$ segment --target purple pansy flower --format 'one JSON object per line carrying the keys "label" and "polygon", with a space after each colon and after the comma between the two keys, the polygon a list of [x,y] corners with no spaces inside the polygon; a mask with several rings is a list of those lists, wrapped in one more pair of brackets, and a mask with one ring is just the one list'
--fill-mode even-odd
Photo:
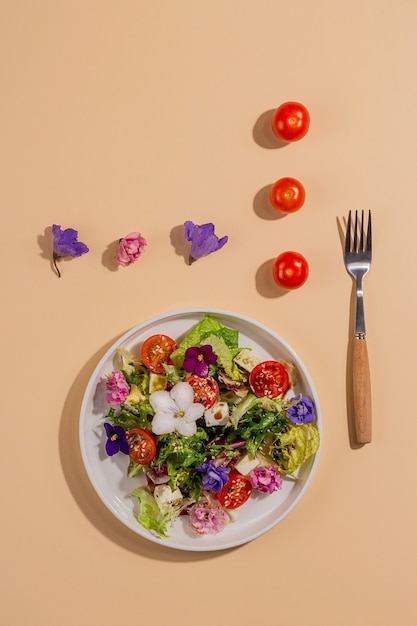
{"label": "purple pansy flower", "polygon": [[251,471],[250,476],[251,483],[253,487],[262,493],[272,493],[282,488],[282,479],[277,469],[273,464],[266,467],[259,467]]}
{"label": "purple pansy flower", "polygon": [[[297,403],[287,409],[286,414],[289,420],[295,424],[300,425],[310,422],[314,421],[314,406],[310,398],[306,396],[302,396]],[[295,401],[299,398],[293,397],[290,401]]]}
{"label": "purple pansy flower", "polygon": [[225,236],[219,239],[214,233],[214,224],[210,223],[199,225],[194,224],[192,221],[185,221],[184,226],[185,238],[191,242],[190,263],[222,248],[228,242],[228,236]]}
{"label": "purple pansy flower", "polygon": [[203,488],[207,491],[212,491],[216,493],[220,492],[223,486],[227,483],[228,479],[228,471],[225,467],[221,466],[217,466],[213,461],[209,461],[200,465],[196,468],[203,474],[202,481]]}
{"label": "purple pansy flower", "polygon": [[104,425],[107,437],[106,448],[106,452],[108,456],[112,456],[118,453],[119,451],[126,455],[129,454],[129,445],[126,437],[126,433],[123,427],[117,425],[113,426],[109,423],[105,422]]}
{"label": "purple pansy flower", "polygon": [[209,366],[215,364],[217,360],[217,355],[213,353],[212,346],[210,345],[204,345],[200,347],[191,347],[186,350],[184,357],[183,366],[185,370],[190,373],[193,373],[200,377],[205,378],[208,376],[209,370]]}
{"label": "purple pansy flower", "polygon": [[62,230],[60,225],[53,224],[52,228],[53,240],[53,262],[59,278],[61,275],[56,262],[59,258],[66,257],[78,257],[90,251],[89,248],[83,243],[77,240],[78,236],[78,232],[71,228]]}

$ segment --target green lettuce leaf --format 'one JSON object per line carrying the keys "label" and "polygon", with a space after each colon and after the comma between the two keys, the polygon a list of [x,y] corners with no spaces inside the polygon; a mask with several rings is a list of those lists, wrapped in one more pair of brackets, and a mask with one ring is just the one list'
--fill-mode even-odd
{"label": "green lettuce leaf", "polygon": [[193,327],[180,343],[177,349],[170,356],[171,360],[176,367],[181,368],[183,364],[184,356],[187,349],[194,346],[199,346],[202,338],[214,331],[217,331],[223,327],[219,322],[207,314],[198,324]]}
{"label": "green lettuce leaf", "polygon": [[204,338],[204,343],[212,346],[214,352],[217,356],[217,367],[225,372],[226,375],[235,381],[242,381],[246,380],[247,376],[241,372],[239,368],[233,360],[236,353],[236,351],[232,351],[227,345],[223,337],[212,334]]}
{"label": "green lettuce leaf", "polygon": [[173,524],[178,515],[178,509],[171,509],[165,512],[161,512],[153,496],[150,492],[148,488],[142,486],[137,488],[129,494],[131,497],[135,497],[138,499],[140,506],[139,514],[137,518],[139,523],[147,530],[159,537],[164,538],[168,538],[167,529],[167,524],[169,523]]}
{"label": "green lettuce leaf", "polygon": [[290,425],[285,433],[280,434],[278,438],[271,446],[269,453],[277,463],[281,472],[285,474],[292,474],[311,456],[318,450],[320,443],[320,435],[316,427],[313,423],[307,423],[302,425]]}

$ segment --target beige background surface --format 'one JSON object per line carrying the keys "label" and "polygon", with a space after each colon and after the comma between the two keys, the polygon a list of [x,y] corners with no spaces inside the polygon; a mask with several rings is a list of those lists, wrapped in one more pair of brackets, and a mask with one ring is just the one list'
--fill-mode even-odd
{"label": "beige background surface", "polygon": [[[1,0],[0,7],[0,171],[2,311],[2,383],[0,600],[2,621],[6,626],[96,624],[243,624],[261,623],[324,626],[416,625],[416,442],[415,387],[416,141],[417,129],[416,32],[417,4],[412,0],[225,0],[219,1]],[[196,306],[222,307],[256,318],[286,338],[308,367],[322,402],[324,433],[320,464],[310,488],[295,510],[279,526],[251,543],[229,551],[199,554],[164,549],[129,532],[100,502],[84,473],[78,445],[78,419],[84,389],[98,360],[112,342],[128,329],[161,312]],[[346,367],[350,319],[351,281],[343,266],[339,228],[350,208],[374,211],[374,253],[372,270],[365,280],[366,313],[373,388],[374,431],[372,444],[357,449],[350,441]],[[303,101],[311,112],[311,130],[301,142],[278,149],[267,132],[270,114],[283,100]],[[215,222],[217,233],[231,238],[224,249],[188,267],[177,232],[185,219]],[[271,260],[284,249],[299,249],[310,261],[310,277],[303,289],[281,296],[270,280]],[[287,175],[301,179],[308,195],[304,209],[279,220],[267,203],[267,189],[277,178]],[[50,264],[52,222],[76,229],[91,253],[61,265],[62,279],[55,277]],[[146,253],[134,266],[115,270],[110,259],[115,240],[137,229],[149,240]]]}

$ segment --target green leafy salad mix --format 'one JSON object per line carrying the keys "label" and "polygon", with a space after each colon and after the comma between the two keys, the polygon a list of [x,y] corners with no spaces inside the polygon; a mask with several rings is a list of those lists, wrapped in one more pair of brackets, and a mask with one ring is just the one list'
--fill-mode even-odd
{"label": "green leafy salad mix", "polygon": [[263,498],[280,491],[285,480],[297,480],[297,470],[319,449],[320,441],[315,405],[310,397],[293,392],[298,380],[294,364],[279,360],[260,360],[251,349],[239,346],[239,332],[222,324],[212,316],[207,314],[180,340],[158,333],[147,338],[136,354],[119,347],[117,351],[118,368],[106,375],[106,400],[109,406],[104,423],[107,455],[125,454],[128,459],[126,470],[128,477],[142,476],[142,484],[131,491],[130,496],[138,502],[138,523],[158,537],[169,537],[170,527],[182,516],[197,535],[215,534],[223,531],[236,517],[235,511],[245,504],[255,492]]}

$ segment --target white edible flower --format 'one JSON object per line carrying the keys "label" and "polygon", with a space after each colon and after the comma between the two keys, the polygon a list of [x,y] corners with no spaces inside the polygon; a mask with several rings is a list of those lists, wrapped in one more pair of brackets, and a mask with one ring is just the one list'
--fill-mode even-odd
{"label": "white edible flower", "polygon": [[176,431],[185,436],[191,436],[195,434],[197,429],[196,421],[204,415],[204,405],[194,402],[194,392],[191,386],[185,382],[178,382],[170,391],[162,390],[156,391],[149,396],[149,401],[155,412],[152,422],[152,432],[157,435],[167,434]]}

